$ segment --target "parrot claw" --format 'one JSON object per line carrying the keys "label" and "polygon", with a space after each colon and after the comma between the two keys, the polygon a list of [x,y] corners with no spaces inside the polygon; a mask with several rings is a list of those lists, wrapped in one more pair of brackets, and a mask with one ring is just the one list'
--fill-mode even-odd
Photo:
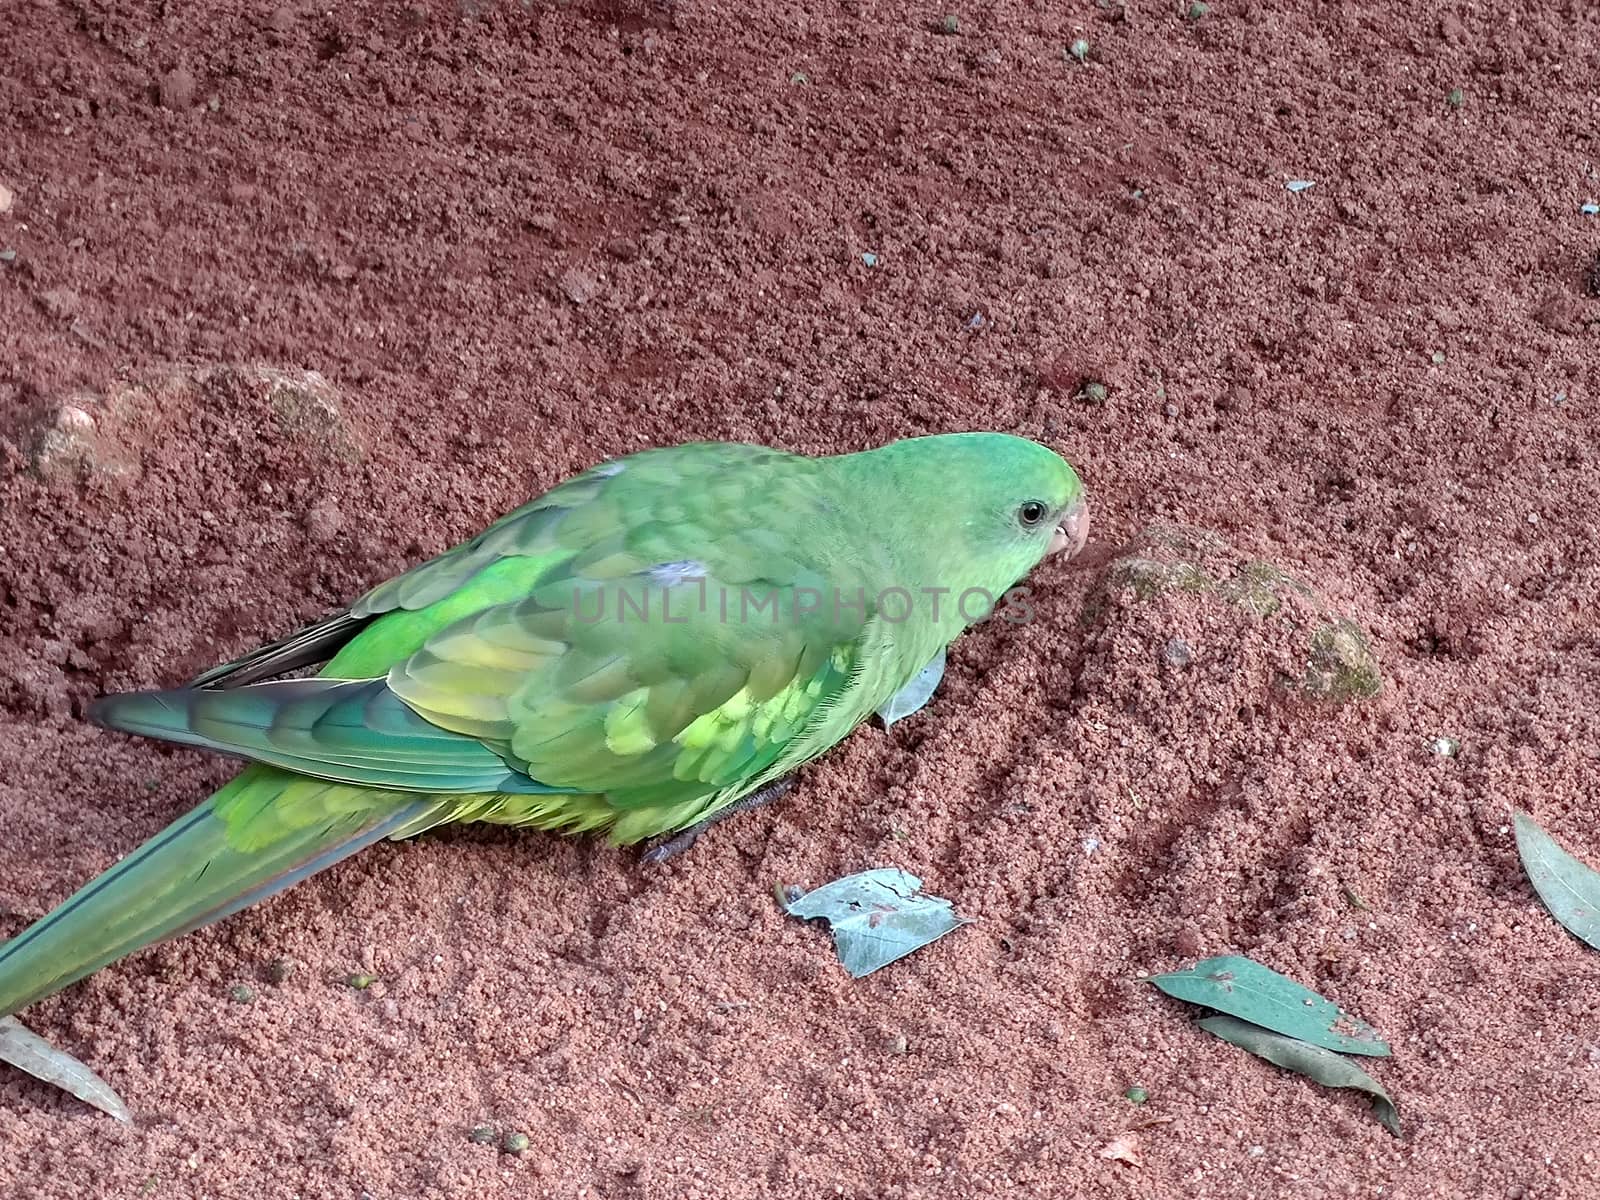
{"label": "parrot claw", "polygon": [[788,793],[794,785],[793,778],[784,778],[770,784],[716,812],[711,816],[679,832],[656,840],[641,856],[641,865],[655,866],[679,856],[689,849],[709,827],[737,813],[751,810],[773,802]]}

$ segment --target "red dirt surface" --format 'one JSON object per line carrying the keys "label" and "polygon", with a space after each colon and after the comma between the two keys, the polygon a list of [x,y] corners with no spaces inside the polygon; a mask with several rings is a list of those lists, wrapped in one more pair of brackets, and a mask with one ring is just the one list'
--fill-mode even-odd
{"label": "red dirt surface", "polygon": [[[599,844],[473,828],[377,848],[221,926],[133,958],[23,1014],[31,1026],[102,1072],[136,1112],[132,1129],[0,1068],[0,1196],[308,1197],[1593,1196],[1600,1168],[1600,961],[1541,910],[1517,864],[1508,806],[1522,805],[1576,851],[1600,862],[1594,778],[1600,734],[1596,253],[1600,8],[1216,0],[1195,20],[1177,3],[994,5],[944,12],[880,4],[654,1],[181,4],[8,3],[1,99],[0,416],[0,934],[12,934],[226,779],[230,763],[96,731],[78,718],[98,692],[167,684],[309,620],[599,458],[670,441],[731,437],[826,453],[920,433],[990,427],[1045,439],[1082,467],[1096,511],[1088,562],[1039,572],[1037,623],[987,625],[960,643],[935,703],[891,732],[861,730],[776,807],[735,818],[659,873]],[[1306,579],[1369,629],[1386,677],[1378,700],[1331,709],[1283,702],[1273,684],[1293,654],[1263,623],[1203,595],[1108,596],[1101,579],[1113,549],[1153,520],[1202,526]],[[1291,1078],[1207,1036],[1138,976],[1228,951],[1255,955],[1374,1022],[1396,1050],[1371,1068],[1397,1098],[1408,1139],[1385,1134],[1359,1097]],[[824,934],[780,914],[770,888],[899,864],[981,921],[859,983],[843,976]],[[227,369],[186,384],[172,362],[319,371],[343,409],[286,412],[256,376]],[[468,1139],[477,1124],[531,1139],[522,1157]],[[1099,1153],[1132,1130],[1142,1168]]]}

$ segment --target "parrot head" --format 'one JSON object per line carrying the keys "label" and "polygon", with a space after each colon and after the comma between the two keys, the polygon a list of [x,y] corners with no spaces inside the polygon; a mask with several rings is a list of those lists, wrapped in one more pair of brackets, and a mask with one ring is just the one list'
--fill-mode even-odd
{"label": "parrot head", "polygon": [[940,584],[953,588],[976,587],[998,594],[1052,554],[1071,558],[1085,548],[1090,519],[1082,484],[1075,470],[1053,450],[1025,438],[995,433],[963,433],[907,439],[853,458],[880,460],[871,466],[875,474],[892,481],[894,519],[907,522],[906,536],[931,545],[938,557]]}
{"label": "parrot head", "polygon": [[1074,469],[1053,450],[1027,439],[1001,434],[953,435],[972,439],[958,451],[977,450],[980,460],[963,485],[951,485],[952,499],[964,508],[955,521],[965,527],[974,554],[993,557],[1002,573],[1013,564],[1020,564],[1019,576],[1048,556],[1075,557],[1086,545],[1090,520],[1082,483]]}

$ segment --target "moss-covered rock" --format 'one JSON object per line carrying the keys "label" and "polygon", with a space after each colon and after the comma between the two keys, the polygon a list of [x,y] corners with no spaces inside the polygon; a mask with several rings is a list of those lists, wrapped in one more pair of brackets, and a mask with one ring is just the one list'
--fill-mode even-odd
{"label": "moss-covered rock", "polygon": [[[1138,622],[1141,632],[1161,639],[1152,642],[1154,655],[1169,668],[1186,669],[1209,652],[1237,660],[1262,658],[1237,654],[1247,638],[1275,665],[1268,673],[1277,688],[1317,701],[1337,704],[1371,698],[1381,690],[1381,672],[1369,638],[1358,623],[1304,581],[1269,562],[1240,553],[1214,532],[1171,525],[1152,525],[1125,544],[1105,567],[1102,585],[1091,593],[1082,615],[1085,625],[1106,625],[1131,608],[1163,608],[1164,619]],[[1175,639],[1185,648],[1179,663],[1169,651]],[[1189,624],[1203,626],[1204,634],[1186,634]],[[1224,628],[1235,646],[1219,646]]]}
{"label": "moss-covered rock", "polygon": [[179,363],[148,371],[93,392],[75,392],[24,415],[19,428],[0,430],[2,434],[21,437],[35,474],[53,482],[82,481],[92,476],[103,481],[126,482],[140,476],[144,449],[207,410],[244,410],[275,426],[280,437],[299,443],[307,455],[353,462],[361,457],[361,448],[344,415],[337,390],[318,372],[260,364],[195,365]]}
{"label": "moss-covered rock", "polygon": [[1364,632],[1352,619],[1337,617],[1318,626],[1312,633],[1310,659],[1302,686],[1307,695],[1336,702],[1374,697],[1381,689],[1381,676],[1378,664]]}

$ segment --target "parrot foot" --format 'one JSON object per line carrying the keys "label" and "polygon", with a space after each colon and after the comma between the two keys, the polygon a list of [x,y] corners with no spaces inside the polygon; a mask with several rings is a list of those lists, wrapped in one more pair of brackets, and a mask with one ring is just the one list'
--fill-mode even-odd
{"label": "parrot foot", "polygon": [[761,807],[779,799],[792,789],[795,781],[791,778],[784,778],[770,784],[717,812],[710,817],[675,834],[658,839],[641,856],[641,864],[651,866],[658,865],[678,856],[689,849],[709,827],[735,814]]}

